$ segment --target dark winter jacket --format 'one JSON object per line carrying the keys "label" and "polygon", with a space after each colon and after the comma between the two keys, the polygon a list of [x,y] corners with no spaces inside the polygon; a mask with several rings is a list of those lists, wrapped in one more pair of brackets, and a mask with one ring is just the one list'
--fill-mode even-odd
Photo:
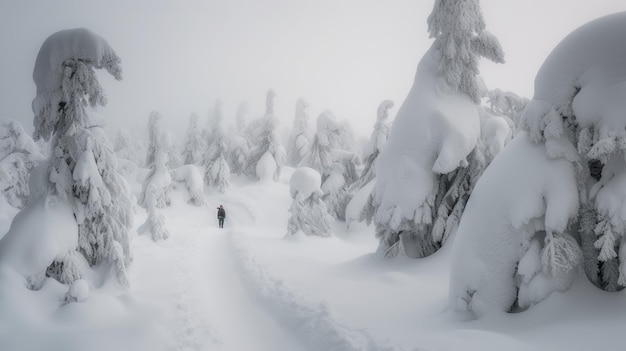
{"label": "dark winter jacket", "polygon": [[219,218],[224,218],[226,217],[225,210],[222,208],[218,208],[217,216],[219,220]]}

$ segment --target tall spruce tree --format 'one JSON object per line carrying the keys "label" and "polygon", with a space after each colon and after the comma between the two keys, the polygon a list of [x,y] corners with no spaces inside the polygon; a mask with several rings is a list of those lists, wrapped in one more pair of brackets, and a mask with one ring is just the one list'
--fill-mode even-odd
{"label": "tall spruce tree", "polygon": [[419,63],[412,89],[398,112],[390,133],[389,139],[376,164],[377,181],[365,210],[368,218],[376,223],[376,234],[380,241],[378,253],[386,257],[392,257],[400,254],[417,258],[428,256],[439,249],[457,226],[467,200],[476,181],[486,166],[483,143],[480,134],[481,126],[477,105],[486,92],[479,82],[478,59],[484,57],[496,62],[503,62],[503,53],[496,38],[485,31],[485,23],[477,0],[436,0],[431,14],[428,19],[429,34],[435,41]]}
{"label": "tall spruce tree", "polygon": [[57,258],[49,267],[48,274],[62,282],[69,283],[79,278],[82,274],[79,261],[81,256],[91,265],[107,264],[120,283],[128,284],[127,267],[131,260],[129,232],[133,220],[129,186],[118,172],[117,159],[102,129],[88,112],[87,108],[106,104],[105,95],[98,81],[95,70],[103,68],[118,80],[122,79],[120,60],[105,39],[86,29],[72,29],[58,32],[47,38],[40,50],[36,60],[33,78],[37,87],[37,95],[32,104],[34,113],[35,139],[51,140],[51,153],[49,162],[47,198],[55,197],[69,201],[72,205],[78,228],[78,253],[70,252]]}

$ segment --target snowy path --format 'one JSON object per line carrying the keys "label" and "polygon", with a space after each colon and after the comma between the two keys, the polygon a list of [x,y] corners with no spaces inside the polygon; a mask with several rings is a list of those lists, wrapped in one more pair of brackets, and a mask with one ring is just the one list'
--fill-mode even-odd
{"label": "snowy path", "polygon": [[293,337],[282,328],[276,321],[254,298],[253,293],[249,291],[242,281],[227,248],[227,244],[229,232],[210,230],[205,235],[201,234],[197,249],[203,249],[207,257],[206,275],[207,295],[205,301],[209,310],[215,314],[209,317],[218,325],[222,342],[223,350],[290,350],[297,351],[303,349]]}
{"label": "snowy path", "polygon": [[[253,224],[259,224],[257,204],[244,200],[250,197],[224,196],[219,199],[234,216],[227,218],[226,229],[217,228],[209,206],[197,208],[189,207],[183,221],[180,213],[164,210],[167,225],[172,231],[169,239],[163,242],[155,243],[146,238],[141,238],[138,244],[143,262],[138,262],[134,278],[138,279],[149,270],[158,270],[165,277],[173,277],[162,281],[145,280],[140,283],[143,295],[152,294],[153,299],[172,302],[167,319],[174,340],[172,349],[179,351],[198,350],[222,350],[226,351],[251,350],[259,351],[342,350],[391,350],[376,344],[365,331],[349,329],[335,320],[329,307],[324,301],[313,302],[287,282],[275,277],[257,262],[246,246],[248,237],[258,237],[260,228]],[[270,214],[261,218],[272,218]]]}
{"label": "snowy path", "polygon": [[[166,349],[179,351],[222,350],[226,351],[263,350],[305,350],[299,341],[287,330],[257,301],[256,296],[242,280],[237,264],[233,259],[229,244],[230,228],[218,229],[212,217],[207,216],[208,209],[189,207],[183,222],[179,219],[180,214],[164,210],[167,224],[171,231],[171,237],[166,241],[155,243],[147,238],[138,238],[136,245],[137,256],[142,259],[134,263],[135,292],[154,301],[171,301],[170,306],[163,311],[164,326],[172,335],[172,345]],[[226,205],[241,207],[239,213],[246,213],[243,203],[239,206],[239,199],[229,201],[223,200]],[[161,272],[162,280],[154,280],[154,274],[149,271]]]}

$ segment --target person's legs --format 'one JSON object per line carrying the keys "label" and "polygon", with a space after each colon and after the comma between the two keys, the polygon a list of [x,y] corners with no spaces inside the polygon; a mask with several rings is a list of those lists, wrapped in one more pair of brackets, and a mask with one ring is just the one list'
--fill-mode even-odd
{"label": "person's legs", "polygon": [[223,228],[224,218],[219,218],[219,227],[222,228]]}

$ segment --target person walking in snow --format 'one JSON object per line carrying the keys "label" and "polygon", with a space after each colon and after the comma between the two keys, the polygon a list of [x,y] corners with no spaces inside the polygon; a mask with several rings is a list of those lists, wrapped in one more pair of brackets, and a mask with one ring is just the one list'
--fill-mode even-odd
{"label": "person walking in snow", "polygon": [[217,209],[217,216],[219,223],[219,227],[222,228],[223,228],[224,220],[226,216],[225,210],[224,209],[222,205],[220,205]]}

